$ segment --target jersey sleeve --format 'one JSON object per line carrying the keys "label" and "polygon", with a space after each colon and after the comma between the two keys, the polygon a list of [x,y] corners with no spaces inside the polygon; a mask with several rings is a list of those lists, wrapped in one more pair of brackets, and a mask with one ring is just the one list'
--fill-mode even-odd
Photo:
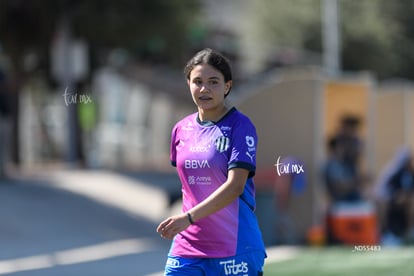
{"label": "jersey sleeve", "polygon": [[256,162],[257,136],[255,126],[248,120],[243,120],[233,129],[232,136],[232,140],[230,157],[228,163],[228,169],[237,168],[243,168],[249,171],[249,177],[255,176]]}
{"label": "jersey sleeve", "polygon": [[177,139],[178,127],[177,125],[173,128],[171,136],[170,153],[170,157],[171,165],[175,167],[177,167],[176,166],[177,149],[176,148],[179,142],[178,137]]}

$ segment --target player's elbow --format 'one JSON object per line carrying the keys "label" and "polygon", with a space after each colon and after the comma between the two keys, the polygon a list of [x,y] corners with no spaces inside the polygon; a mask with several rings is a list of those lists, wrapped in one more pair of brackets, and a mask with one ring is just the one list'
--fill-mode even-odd
{"label": "player's elbow", "polygon": [[227,190],[227,197],[232,201],[240,196],[241,196],[244,191],[244,184],[239,183],[235,183],[233,180],[233,182],[229,182],[227,188],[224,190]]}
{"label": "player's elbow", "polygon": [[243,183],[234,183],[233,188],[233,192],[235,197],[238,197],[243,194],[245,185],[244,181]]}
{"label": "player's elbow", "polygon": [[248,177],[248,171],[244,169],[236,168],[231,170],[230,170],[228,179],[233,193],[235,197],[239,197],[244,191],[245,186],[247,177]]}

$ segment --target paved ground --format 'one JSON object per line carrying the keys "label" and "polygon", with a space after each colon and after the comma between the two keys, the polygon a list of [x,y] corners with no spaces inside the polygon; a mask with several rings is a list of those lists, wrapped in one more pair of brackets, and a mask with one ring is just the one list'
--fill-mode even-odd
{"label": "paved ground", "polygon": [[[92,276],[115,275],[119,276],[130,275],[161,275],[164,265],[170,242],[161,239],[155,231],[157,223],[171,213],[171,204],[179,194],[179,183],[175,174],[142,172],[138,173],[119,173],[103,171],[65,170],[61,169],[19,173],[12,180],[0,181],[0,275],[61,276],[83,275]],[[282,248],[269,249],[269,256],[272,260],[289,255],[292,251],[286,251]]]}

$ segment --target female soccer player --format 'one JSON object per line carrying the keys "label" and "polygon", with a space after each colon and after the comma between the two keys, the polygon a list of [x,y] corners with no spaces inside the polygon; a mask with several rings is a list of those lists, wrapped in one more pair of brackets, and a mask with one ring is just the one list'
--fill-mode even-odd
{"label": "female soccer player", "polygon": [[251,121],[234,107],[230,108],[226,106],[225,99],[232,87],[232,75],[230,65],[227,59],[219,53],[207,48],[197,53],[187,64],[184,71],[192,98],[199,111],[190,115],[178,122],[173,129],[170,156],[172,165],[176,167],[182,186],[183,200],[182,213],[168,218],[159,224],[156,231],[164,238],[173,239],[165,270],[165,275],[215,275],[261,275],[266,255],[264,245],[254,212],[255,206],[255,191],[252,178],[255,172],[257,137],[255,128]]}

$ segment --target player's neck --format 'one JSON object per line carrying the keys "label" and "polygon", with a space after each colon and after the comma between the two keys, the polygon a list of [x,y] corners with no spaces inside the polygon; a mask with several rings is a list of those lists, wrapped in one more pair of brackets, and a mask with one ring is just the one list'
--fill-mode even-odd
{"label": "player's neck", "polygon": [[202,121],[209,121],[216,122],[220,120],[228,111],[229,109],[227,106],[223,105],[223,106],[213,109],[206,110],[202,109],[199,109],[198,112],[198,116],[201,122]]}

